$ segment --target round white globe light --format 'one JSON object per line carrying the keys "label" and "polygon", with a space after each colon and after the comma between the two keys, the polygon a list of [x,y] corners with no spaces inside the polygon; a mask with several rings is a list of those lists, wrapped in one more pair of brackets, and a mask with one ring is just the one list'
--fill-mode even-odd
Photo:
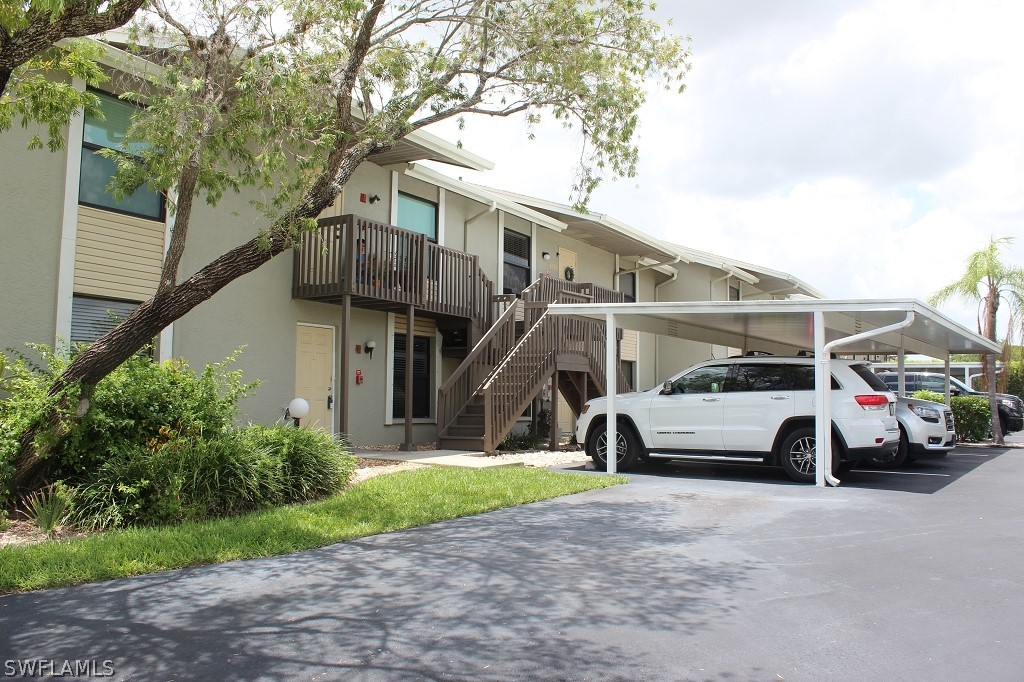
{"label": "round white globe light", "polygon": [[302,419],[308,416],[310,409],[309,404],[305,399],[299,398],[295,398],[288,405],[289,416],[296,419]]}

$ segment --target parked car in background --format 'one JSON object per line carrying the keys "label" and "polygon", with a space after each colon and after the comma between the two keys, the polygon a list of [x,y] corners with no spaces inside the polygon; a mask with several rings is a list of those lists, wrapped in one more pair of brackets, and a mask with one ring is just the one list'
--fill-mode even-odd
{"label": "parked car in background", "polygon": [[954,448],[957,441],[953,411],[944,404],[908,397],[897,397],[895,413],[900,429],[900,437],[899,446],[895,452],[883,454],[868,460],[873,466],[887,468],[898,468],[911,461],[922,458],[941,458]]}
{"label": "parked car in background", "polygon": [[[815,481],[815,454],[814,359],[806,357],[758,356],[705,361],[679,373],[660,386],[644,392],[616,396],[617,428],[617,468],[626,471],[639,460],[720,458],[782,466],[791,478],[802,483]],[[898,450],[900,430],[895,415],[895,397],[863,362],[844,360],[832,361],[833,468],[839,473],[868,458],[885,456]],[[587,402],[577,423],[576,439],[600,468],[607,467],[606,397]]]}
{"label": "parked car in background", "polygon": [[[1019,397],[1008,394],[996,393],[1001,432],[1007,434],[1024,430],[1024,404]],[[908,395],[918,390],[925,390],[945,394],[946,375],[934,373],[905,371],[905,390]],[[955,378],[949,377],[951,396],[975,396],[988,399],[988,393],[975,390]],[[880,372],[878,375],[894,393],[898,390],[898,372]]]}

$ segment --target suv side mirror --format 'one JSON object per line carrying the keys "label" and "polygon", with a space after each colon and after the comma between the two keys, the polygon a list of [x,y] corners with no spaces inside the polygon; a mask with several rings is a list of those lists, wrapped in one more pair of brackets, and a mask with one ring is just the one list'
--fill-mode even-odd
{"label": "suv side mirror", "polygon": [[664,382],[662,389],[661,394],[665,395],[669,395],[673,393],[673,383],[670,379]]}

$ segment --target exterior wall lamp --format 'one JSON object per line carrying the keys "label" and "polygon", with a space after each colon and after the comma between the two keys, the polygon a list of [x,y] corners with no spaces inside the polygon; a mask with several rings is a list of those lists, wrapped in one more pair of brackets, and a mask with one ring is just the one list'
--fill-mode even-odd
{"label": "exterior wall lamp", "polygon": [[295,427],[300,427],[300,420],[308,416],[310,409],[309,404],[305,399],[299,398],[294,398],[289,404],[285,414],[285,418],[293,418]]}
{"label": "exterior wall lamp", "polygon": [[376,345],[375,340],[369,340],[365,342],[364,346],[366,354],[369,359],[372,359],[373,350],[375,349]]}

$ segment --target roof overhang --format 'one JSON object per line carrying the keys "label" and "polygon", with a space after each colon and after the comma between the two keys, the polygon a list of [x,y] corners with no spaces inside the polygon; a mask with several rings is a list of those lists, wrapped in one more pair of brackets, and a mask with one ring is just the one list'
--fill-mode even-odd
{"label": "roof overhang", "polygon": [[753,276],[758,286],[762,295],[783,295],[787,296],[800,295],[818,299],[826,299],[826,295],[820,290],[787,273],[702,251],[681,245],[672,244],[685,254],[690,254],[699,261],[717,264],[722,269],[734,269],[749,276]]}
{"label": "roof overhang", "polygon": [[477,185],[455,179],[427,167],[416,164],[408,164],[401,169],[404,174],[464,196],[485,205],[491,206],[551,230],[561,232],[567,229],[566,223],[511,200],[502,193],[492,191]]}
{"label": "roof overhang", "polygon": [[919,353],[939,358],[951,353],[999,353],[1001,347],[946,317],[934,308],[914,299],[889,300],[781,300],[759,301],[596,304],[554,304],[549,307],[552,314],[575,315],[603,320],[608,313],[613,314],[616,327],[631,329],[747,350],[789,354],[815,348],[813,317],[816,311],[824,314],[826,343],[899,323],[913,312],[914,320],[909,327],[842,346],[839,352],[862,354],[896,354],[902,347],[906,353]]}
{"label": "roof overhang", "polygon": [[668,265],[678,262],[688,262],[687,258],[670,245],[663,242],[609,216],[592,213],[579,213],[569,206],[506,191],[475,185],[479,188],[505,197],[510,200],[546,214],[567,224],[563,234],[587,244],[622,257],[639,260],[646,259],[645,263],[662,263]]}
{"label": "roof overhang", "polygon": [[369,159],[381,166],[399,163],[411,163],[417,161],[429,160],[478,171],[492,170],[495,166],[493,162],[465,150],[439,137],[422,130],[416,130],[407,135],[389,150],[372,154]]}

